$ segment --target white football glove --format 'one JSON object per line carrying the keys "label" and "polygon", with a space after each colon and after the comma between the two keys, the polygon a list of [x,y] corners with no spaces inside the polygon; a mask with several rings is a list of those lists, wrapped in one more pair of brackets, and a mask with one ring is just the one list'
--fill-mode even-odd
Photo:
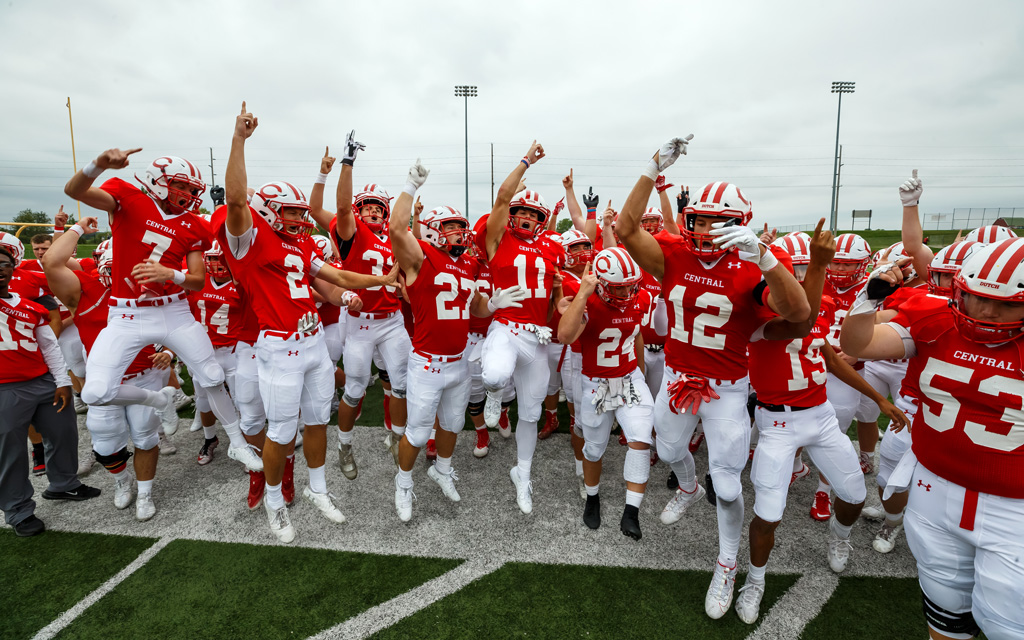
{"label": "white football glove", "polygon": [[410,169],[407,177],[406,190],[412,186],[413,192],[424,184],[429,174],[429,170],[424,167],[419,158],[418,157],[415,163]]}
{"label": "white football glove", "polygon": [[319,319],[316,313],[312,312],[308,312],[297,321],[297,332],[302,333],[310,331],[317,326]]}
{"label": "white football glove", "polygon": [[908,207],[917,206],[923,191],[922,181],[918,177],[918,170],[914,169],[912,172],[912,178],[903,183],[899,188],[899,194],[904,207]]}
{"label": "white football glove", "polygon": [[693,134],[689,134],[686,138],[673,138],[668,141],[659,149],[656,160],[652,158],[643,174],[653,180],[656,180],[659,174],[672,165],[678,159],[680,155],[686,155],[689,141],[693,138]]}
{"label": "white football glove", "polygon": [[523,307],[521,301],[528,297],[520,285],[515,285],[505,289],[496,289],[487,304],[488,310],[492,313],[498,309],[513,307],[519,308]]}
{"label": "white football glove", "polygon": [[353,165],[357,155],[358,151],[366,148],[364,144],[359,142],[354,139],[354,130],[352,130],[347,137],[346,140],[344,153],[342,159],[342,164]]}
{"label": "white football glove", "polygon": [[534,325],[534,332],[537,337],[538,343],[545,346],[551,342],[552,334],[552,330],[548,327],[540,325]]}

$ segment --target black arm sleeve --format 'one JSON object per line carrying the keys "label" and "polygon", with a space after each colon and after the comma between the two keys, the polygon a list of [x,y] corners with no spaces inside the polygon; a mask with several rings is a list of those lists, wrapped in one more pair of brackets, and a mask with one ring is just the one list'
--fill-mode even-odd
{"label": "black arm sleeve", "polygon": [[754,288],[752,291],[752,295],[755,301],[759,305],[764,306],[765,291],[768,289],[768,285],[766,280],[762,279]]}
{"label": "black arm sleeve", "polygon": [[48,295],[37,298],[33,301],[43,306],[48,311],[59,309],[59,306],[55,299],[52,295]]}

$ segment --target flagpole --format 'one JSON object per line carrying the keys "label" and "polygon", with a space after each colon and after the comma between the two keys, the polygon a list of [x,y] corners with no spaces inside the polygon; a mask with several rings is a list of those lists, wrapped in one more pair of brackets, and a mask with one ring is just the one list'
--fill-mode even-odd
{"label": "flagpole", "polygon": [[[71,106],[70,101],[70,96],[67,99],[67,106],[69,113],[69,120],[70,130],[74,172],[77,173],[77,165],[73,132],[73,123]],[[81,220],[80,202],[76,201],[78,212],[77,220]]]}

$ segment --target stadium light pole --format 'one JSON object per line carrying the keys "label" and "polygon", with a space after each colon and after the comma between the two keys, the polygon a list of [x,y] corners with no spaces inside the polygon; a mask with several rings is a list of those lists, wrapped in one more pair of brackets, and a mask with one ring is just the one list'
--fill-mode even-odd
{"label": "stadium light pole", "polygon": [[847,93],[854,94],[855,82],[833,82],[831,92],[839,94],[838,108],[837,113],[837,122],[836,145],[835,150],[831,204],[830,208],[831,214],[830,230],[834,233],[837,229],[837,216],[836,195],[838,186],[837,181],[839,150],[839,141],[841,110],[841,104],[842,94]]}
{"label": "stadium light pole", "polygon": [[455,85],[455,96],[464,98],[465,136],[465,196],[466,202],[465,207],[466,209],[465,214],[468,220],[469,214],[468,185],[468,97],[477,97],[477,86],[473,85]]}

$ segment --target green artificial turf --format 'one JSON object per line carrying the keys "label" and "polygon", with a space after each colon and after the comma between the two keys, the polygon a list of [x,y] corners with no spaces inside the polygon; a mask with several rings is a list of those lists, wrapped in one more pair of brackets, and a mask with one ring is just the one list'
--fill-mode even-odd
{"label": "green artificial turf", "polygon": [[[511,563],[373,636],[377,639],[444,638],[448,639],[551,638],[700,638],[711,639],[744,638],[755,628],[745,624],[731,611],[721,620],[712,620],[705,614],[703,604],[711,574],[707,572]],[[796,579],[796,575],[770,575],[761,609],[763,616]],[[736,588],[741,587],[744,577],[740,576]]]}
{"label": "green artificial turf", "polygon": [[873,638],[925,638],[928,634],[922,608],[921,592],[916,578],[845,577],[841,577],[839,585],[818,616],[806,626],[800,640],[835,640]]}
{"label": "green artificial turf", "polygon": [[459,560],[389,556],[288,547],[181,540],[175,540],[63,631],[58,638],[215,638],[223,640],[235,638],[305,638],[388,600],[446,572],[460,564]]}
{"label": "green artificial turf", "polygon": [[104,583],[154,543],[156,539],[81,533],[49,531],[31,538],[18,538],[11,529],[0,530],[0,573],[3,577],[3,586],[0,590],[0,638],[29,638]]}

